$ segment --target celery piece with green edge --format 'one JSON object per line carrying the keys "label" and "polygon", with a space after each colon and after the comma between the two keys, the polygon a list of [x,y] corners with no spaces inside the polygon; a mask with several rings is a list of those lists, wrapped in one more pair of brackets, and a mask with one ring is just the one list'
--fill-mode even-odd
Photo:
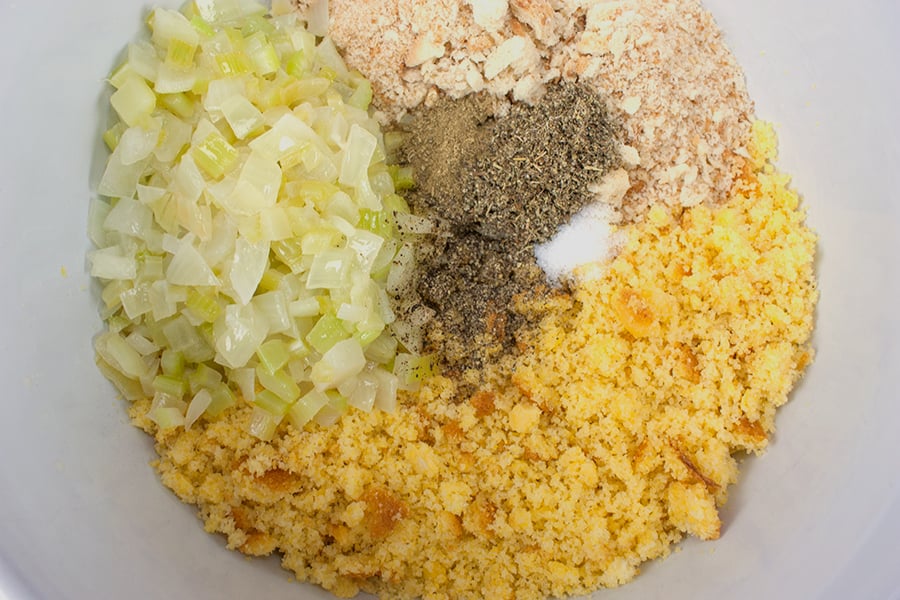
{"label": "celery piece with green edge", "polygon": [[152,386],[155,391],[165,393],[180,398],[184,396],[188,392],[189,388],[188,382],[183,379],[174,376],[164,375],[157,375],[153,381]]}
{"label": "celery piece with green edge", "polygon": [[287,345],[283,340],[277,339],[271,339],[260,346],[257,352],[257,357],[259,358],[261,366],[265,368],[268,373],[273,373],[282,368],[288,361],[290,357],[290,352]]}
{"label": "celery piece with green edge", "polygon": [[197,317],[208,323],[213,323],[218,319],[222,312],[221,308],[214,296],[200,291],[196,288],[188,289],[186,305],[189,310]]}
{"label": "celery piece with green edge", "polygon": [[364,209],[360,213],[360,227],[381,237],[387,239],[393,237],[395,233],[392,214],[386,210],[376,211]]}
{"label": "celery piece with green edge", "polygon": [[237,150],[218,133],[212,133],[192,149],[192,155],[197,165],[211,177],[219,179],[234,166],[238,157]]}
{"label": "celery piece with green edge", "polygon": [[188,381],[190,385],[190,391],[195,394],[202,389],[209,389],[219,384],[223,378],[221,373],[201,362],[188,377]]}
{"label": "celery piece with green edge", "polygon": [[184,423],[184,414],[178,407],[159,407],[152,411],[150,417],[158,426],[162,430],[167,430],[182,426]]}
{"label": "celery piece with green edge", "polygon": [[267,390],[275,394],[288,403],[294,402],[300,395],[300,390],[298,386],[290,376],[290,375],[282,370],[278,370],[271,373],[261,366],[256,369],[257,381]]}
{"label": "celery piece with green edge", "polygon": [[171,41],[169,45],[165,62],[176,69],[186,70],[193,66],[194,56],[198,46],[176,39]]}
{"label": "celery piece with green edge", "polygon": [[338,342],[351,336],[343,325],[343,322],[334,315],[322,315],[318,320],[313,328],[306,337],[306,341],[318,352],[323,355],[326,352]]}
{"label": "celery piece with green edge", "polygon": [[183,92],[167,94],[159,95],[159,103],[177,116],[186,119],[188,119],[195,115],[196,103],[189,95]]}
{"label": "celery piece with green edge", "polygon": [[173,377],[180,377],[183,375],[185,367],[185,359],[183,353],[169,349],[162,351],[161,358],[161,367],[164,374]]}
{"label": "celery piece with green edge", "polygon": [[291,407],[291,403],[286,401],[276,394],[268,390],[263,390],[257,394],[253,404],[271,414],[279,417],[283,417]]}
{"label": "celery piece with green edge", "polygon": [[225,383],[221,383],[214,386],[209,389],[212,399],[209,405],[204,413],[214,418],[222,414],[225,410],[233,406],[237,403],[237,399],[231,389]]}
{"label": "celery piece with green edge", "polygon": [[389,172],[393,181],[396,190],[401,191],[412,190],[415,186],[413,167],[405,166],[391,165],[389,168]]}
{"label": "celery piece with green edge", "polygon": [[319,411],[330,402],[330,397],[323,391],[312,390],[297,401],[289,410],[288,415],[291,424],[297,429],[301,429],[314,418]]}

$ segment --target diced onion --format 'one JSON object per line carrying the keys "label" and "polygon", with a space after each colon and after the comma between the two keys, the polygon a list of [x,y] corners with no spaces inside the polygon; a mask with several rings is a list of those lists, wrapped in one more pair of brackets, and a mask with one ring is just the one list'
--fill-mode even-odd
{"label": "diced onion", "polygon": [[360,373],[365,366],[366,360],[358,341],[354,339],[347,339],[335,343],[312,368],[311,379],[318,389],[325,389],[335,387],[347,379]]}
{"label": "diced onion", "polygon": [[335,423],[346,410],[396,410],[398,389],[415,386],[431,364],[420,356],[421,330],[430,315],[418,310],[399,322],[388,297],[408,292],[414,279],[414,236],[433,232],[431,222],[413,216],[395,190],[409,188],[411,174],[385,164],[386,144],[369,108],[373,87],[357,73],[350,73],[328,34],[328,1],[315,0],[302,18],[286,11],[286,2],[273,3],[274,18],[264,16],[265,7],[251,0],[193,0],[182,12],[157,8],[147,21],[153,35],[128,47],[126,62],[110,75],[112,108],[118,119],[103,136],[112,153],[89,208],[89,235],[96,248],[89,255],[91,275],[103,280],[101,297],[108,330],[95,340],[97,366],[128,400],[153,397],[148,417],[161,429],[196,427],[200,419],[213,419],[242,401],[254,407],[247,430],[260,440],[272,440],[285,417],[294,428]]}
{"label": "diced onion", "polygon": [[253,297],[268,265],[269,246],[268,242],[263,242],[252,244],[241,236],[235,242],[233,259],[229,274],[230,282],[241,304],[247,305]]}
{"label": "diced onion", "polygon": [[188,429],[200,418],[211,404],[213,399],[211,394],[208,389],[201,389],[195,394],[188,407],[185,416],[184,427]]}

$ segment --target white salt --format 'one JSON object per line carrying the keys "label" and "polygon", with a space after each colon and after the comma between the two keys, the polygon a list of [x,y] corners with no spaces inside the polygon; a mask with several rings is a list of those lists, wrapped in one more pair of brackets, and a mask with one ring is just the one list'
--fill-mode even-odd
{"label": "white salt", "polygon": [[[571,221],[560,228],[551,240],[535,247],[536,260],[552,283],[573,277],[576,269],[606,262],[612,257],[618,245],[618,238],[611,224],[611,213],[607,205],[599,202],[588,206],[572,217]],[[584,269],[586,275],[591,269]]]}

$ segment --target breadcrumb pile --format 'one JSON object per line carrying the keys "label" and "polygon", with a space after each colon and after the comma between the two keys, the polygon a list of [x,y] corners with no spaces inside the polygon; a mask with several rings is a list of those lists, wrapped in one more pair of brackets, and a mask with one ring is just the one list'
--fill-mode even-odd
{"label": "breadcrumb pile", "polygon": [[[347,62],[371,80],[385,118],[390,122],[424,103],[428,106],[444,94],[454,99],[481,91],[516,102],[539,102],[547,83],[562,77],[594,86],[608,101],[610,114],[623,123],[622,157],[632,176],[627,196],[610,202],[625,223],[640,220],[652,205],[686,206],[724,202],[745,157],[753,106],[745,87],[742,70],[725,44],[711,14],[696,0],[625,0],[610,2],[571,0],[330,0],[331,35],[343,52]],[[303,11],[314,0],[296,0]]]}
{"label": "breadcrumb pile", "polygon": [[663,556],[686,534],[714,540],[723,530],[718,513],[738,475],[735,453],[763,450],[774,428],[774,414],[812,357],[808,342],[817,294],[813,270],[815,243],[787,176],[774,170],[775,136],[769,126],[756,122],[746,160],[724,206],[674,209],[656,205],[642,223],[626,228],[626,246],[601,275],[581,282],[571,296],[560,295],[521,307],[544,314],[539,327],[516,361],[478,374],[479,391],[462,399],[453,381],[438,376],[426,381],[419,392],[405,396],[396,414],[351,412],[330,428],[309,424],[302,432],[289,427],[272,442],[261,442],[246,433],[251,410],[246,403],[219,419],[188,430],[158,431],[148,418],[149,400],[132,406],[134,423],[156,436],[160,477],[183,500],[197,505],[208,531],[225,534],[228,546],[253,556],[281,552],[285,568],[346,598],[364,589],[386,598],[476,598],[533,599],[582,593],[630,581],[643,561]]}

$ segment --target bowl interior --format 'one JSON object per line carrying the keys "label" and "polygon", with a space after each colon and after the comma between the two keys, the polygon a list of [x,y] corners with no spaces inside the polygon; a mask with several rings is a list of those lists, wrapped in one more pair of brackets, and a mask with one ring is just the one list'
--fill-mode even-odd
{"label": "bowl interior", "polygon": [[[900,591],[900,579],[893,561],[900,553],[900,446],[894,425],[900,421],[900,331],[898,257],[900,253],[899,107],[900,4],[865,0],[849,11],[840,3],[767,0],[751,3],[707,1],[744,68],[759,117],[776,122],[781,142],[780,167],[793,174],[820,240],[818,266],[821,288],[816,335],[817,359],[778,417],[778,432],[766,456],[744,460],[741,480],[726,508],[723,538],[713,543],[687,542],[666,561],[648,564],[634,583],[596,597],[617,598],[895,597]],[[194,511],[161,486],[149,463],[154,456],[151,439],[128,425],[125,406],[94,367],[91,339],[100,329],[97,290],[85,268],[87,205],[104,160],[98,134],[106,116],[104,79],[124,44],[137,33],[148,6],[136,1],[93,0],[89,3],[57,2],[49,14],[42,3],[6,2],[0,5],[0,113],[6,118],[1,153],[0,269],[8,291],[0,296],[0,377],[6,391],[0,441],[0,598],[318,598],[331,597],[316,588],[294,584],[275,559],[250,561],[224,549],[223,538],[206,535]]]}

